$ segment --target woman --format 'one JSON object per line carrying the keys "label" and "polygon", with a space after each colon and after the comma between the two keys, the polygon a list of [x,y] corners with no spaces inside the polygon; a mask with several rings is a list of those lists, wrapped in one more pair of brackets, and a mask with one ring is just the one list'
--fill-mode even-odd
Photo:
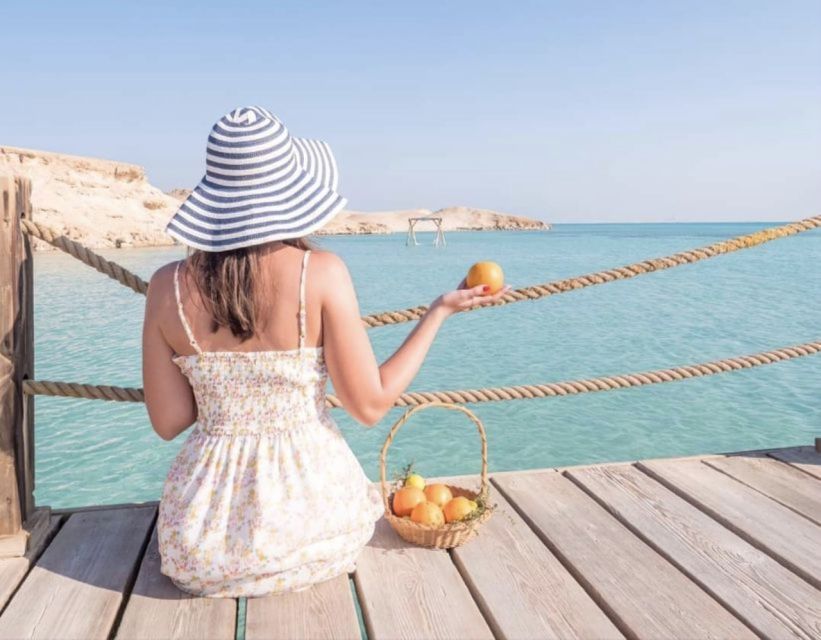
{"label": "woman", "polygon": [[321,142],[292,137],[282,123],[266,109],[250,107],[233,110],[214,125],[208,140],[206,174],[166,227],[169,234],[196,250],[187,259],[161,267],[150,280],[143,331],[143,378],[146,406],[154,430],[167,441],[195,425],[170,468],[164,485],[157,524],[162,571],[181,589],[200,596],[223,597],[256,596],[303,589],[353,569],[356,557],[371,536],[382,509],[379,493],[366,477],[325,406],[325,390],[328,374],[345,409],[364,425],[374,426],[415,377],[442,322],[454,312],[496,300],[479,287],[453,291],[437,298],[401,346],[382,366],[377,364],[360,316],[354,288],[344,263],[331,252],[313,251],[304,237],[329,221],[347,202],[337,192],[337,171],[329,146]]}

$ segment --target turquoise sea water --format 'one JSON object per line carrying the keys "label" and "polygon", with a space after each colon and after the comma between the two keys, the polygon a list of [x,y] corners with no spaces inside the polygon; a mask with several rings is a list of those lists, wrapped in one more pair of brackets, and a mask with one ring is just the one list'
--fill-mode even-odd
{"label": "turquoise sea water", "polygon": [[[544,299],[456,316],[446,324],[412,389],[463,388],[534,383],[660,368],[764,350],[821,338],[821,233],[816,231],[697,264]],[[491,470],[506,470],[803,444],[821,434],[821,357],[817,356],[730,374],[644,388],[569,397],[475,405],[475,410],[487,426]],[[767,226],[759,224],[560,225],[548,232],[450,233],[446,250],[431,247],[432,234],[420,234],[421,247],[405,248],[403,235],[323,238],[320,245],[342,255],[356,283],[363,313],[427,303],[442,291],[456,285],[470,264],[483,259],[499,261],[513,287],[581,274],[698,246]],[[158,499],[168,466],[187,433],[168,443],[151,430],[143,405],[37,397],[36,402],[36,501],[58,507]],[[36,374],[38,378],[140,386],[140,336],[144,299],[69,257],[57,252],[36,254]],[[413,460],[425,475],[475,473],[479,467],[479,440],[470,423],[456,414],[428,410],[406,425],[389,451],[391,468]],[[369,476],[377,480],[379,451],[389,428],[402,410],[394,410],[372,431],[360,426],[342,411],[332,412]],[[181,248],[104,251],[107,255],[147,278],[157,267],[184,254]],[[400,344],[412,324],[370,330],[376,353],[383,360]]]}

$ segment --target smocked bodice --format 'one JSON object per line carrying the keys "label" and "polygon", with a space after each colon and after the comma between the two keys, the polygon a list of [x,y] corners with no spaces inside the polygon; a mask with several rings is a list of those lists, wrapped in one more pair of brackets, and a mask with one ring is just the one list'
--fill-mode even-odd
{"label": "smocked bodice", "polygon": [[174,361],[189,381],[193,390],[198,410],[197,427],[201,432],[217,435],[246,435],[258,433],[275,433],[293,429],[292,425],[308,424],[326,416],[325,393],[327,374],[321,347],[283,351],[219,352],[203,352],[199,354],[176,356]]}

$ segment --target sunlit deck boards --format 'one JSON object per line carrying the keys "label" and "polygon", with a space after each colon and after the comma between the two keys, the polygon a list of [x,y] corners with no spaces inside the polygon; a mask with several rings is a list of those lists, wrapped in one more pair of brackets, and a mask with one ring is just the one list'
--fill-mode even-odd
{"label": "sunlit deck boards", "polygon": [[[247,600],[245,638],[359,638],[358,601],[369,638],[617,638],[706,637],[715,638],[774,637],[821,638],[821,455],[808,446],[764,452],[497,474],[491,478],[497,511],[472,543],[450,552],[411,547],[399,539],[383,521],[360,559],[353,581],[344,576],[305,592]],[[237,601],[198,598],[179,592],[159,571],[154,504],[79,511],[53,516],[55,534],[34,549],[31,569],[27,559],[0,560],[0,638],[233,638],[237,630]]]}

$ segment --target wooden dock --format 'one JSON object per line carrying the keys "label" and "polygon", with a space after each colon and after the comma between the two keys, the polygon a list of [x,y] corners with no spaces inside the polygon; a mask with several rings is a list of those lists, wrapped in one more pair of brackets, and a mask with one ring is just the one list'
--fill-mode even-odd
{"label": "wooden dock", "polygon": [[[475,540],[451,552],[409,546],[381,520],[353,575],[343,576],[304,592],[246,600],[245,638],[361,638],[358,604],[368,638],[788,638],[821,638],[821,455],[809,446],[759,452],[492,474],[492,501],[498,508]],[[0,559],[0,638],[83,638],[235,638],[239,603],[231,599],[203,599],[181,593],[160,573],[155,524],[157,503],[93,508],[51,514],[51,525],[26,558]]]}

